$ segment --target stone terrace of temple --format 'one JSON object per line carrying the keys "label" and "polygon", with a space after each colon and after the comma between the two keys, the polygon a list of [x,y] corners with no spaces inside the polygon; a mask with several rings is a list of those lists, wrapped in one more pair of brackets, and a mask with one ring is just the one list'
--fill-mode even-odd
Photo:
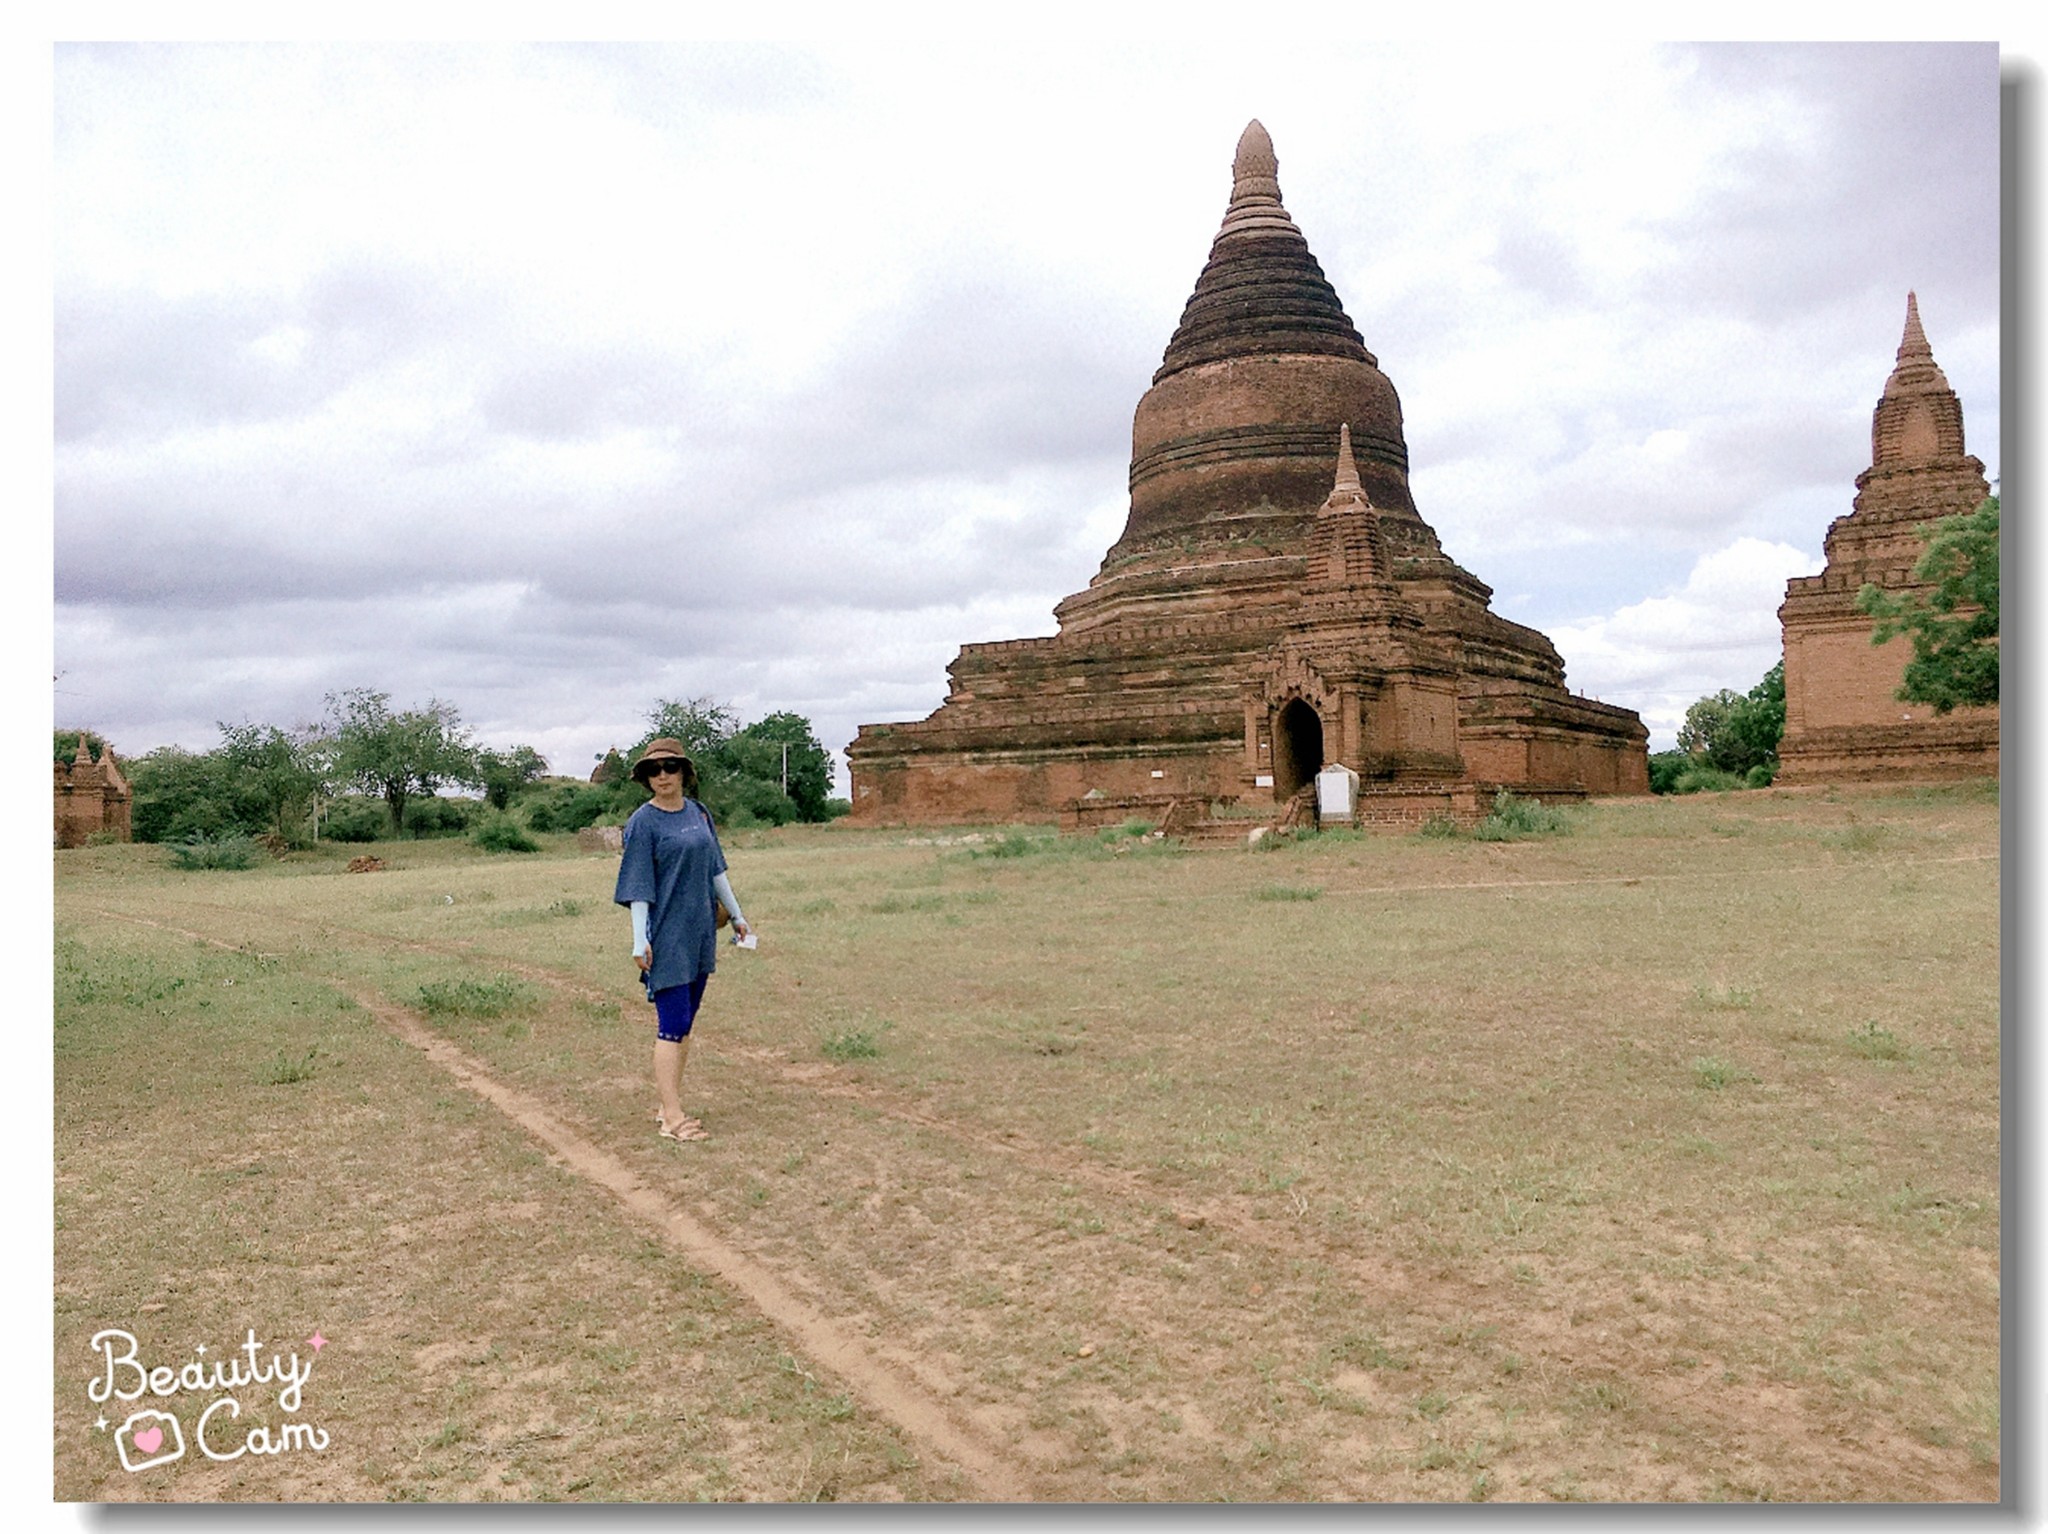
{"label": "stone terrace of temple", "polygon": [[849,749],[855,820],[870,823],[954,823],[1060,817],[1069,825],[1190,806],[1288,802],[1328,762],[1359,772],[1359,822],[1408,825],[1439,815],[1476,819],[1499,786],[1553,800],[1647,791],[1646,732],[1636,713],[1571,694],[1558,653],[1542,634],[1492,613],[1490,588],[1450,558],[1411,500],[1401,403],[1281,201],[1272,142],[1255,120],[1238,143],[1230,201],[1207,261],[1134,420],[1128,524],[1087,588],[1058,604],[1056,636],[966,646],[953,661],[946,702],[922,722],[863,726]]}

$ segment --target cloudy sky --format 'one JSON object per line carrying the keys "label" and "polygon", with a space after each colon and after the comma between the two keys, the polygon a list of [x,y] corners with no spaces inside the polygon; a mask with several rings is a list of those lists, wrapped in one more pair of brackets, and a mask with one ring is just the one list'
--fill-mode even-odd
{"label": "cloudy sky", "polygon": [[330,690],[367,685],[406,705],[448,699],[487,744],[531,743],[566,773],[635,738],[656,699],[712,696],[749,718],[793,708],[836,750],[861,723],[922,717],[940,703],[960,644],[1053,632],[1052,604],[1086,584],[1124,523],[1130,422],[1221,221],[1237,134],[1256,115],[1274,136],[1285,202],[1404,402],[1416,505],[1506,615],[1550,634],[1577,689],[1639,710],[1663,748],[1692,698],[1754,683],[1779,655],[1776,611],[1787,577],[1818,570],[1828,521],[1847,512],[1911,289],[1988,473],[2000,472],[1999,57],[1991,45],[1650,46],[1330,46],[1247,57],[1243,47],[624,45],[61,46],[54,57],[54,714],[135,754],[165,743],[210,747],[219,720],[310,721]]}

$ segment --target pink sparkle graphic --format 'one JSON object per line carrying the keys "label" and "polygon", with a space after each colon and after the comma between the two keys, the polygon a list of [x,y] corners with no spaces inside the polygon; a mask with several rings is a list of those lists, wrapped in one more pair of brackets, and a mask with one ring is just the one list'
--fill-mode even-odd
{"label": "pink sparkle graphic", "polygon": [[307,1341],[317,1355],[327,1344],[329,1340],[324,1337],[317,1328],[315,1332]]}

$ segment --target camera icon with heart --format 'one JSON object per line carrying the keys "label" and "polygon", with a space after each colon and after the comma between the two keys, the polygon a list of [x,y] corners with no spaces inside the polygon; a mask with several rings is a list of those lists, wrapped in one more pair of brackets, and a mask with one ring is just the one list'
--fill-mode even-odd
{"label": "camera icon with heart", "polygon": [[129,1416],[116,1431],[116,1445],[123,1468],[132,1472],[171,1462],[184,1457],[185,1446],[181,1428],[175,1416],[160,1410],[142,1409]]}

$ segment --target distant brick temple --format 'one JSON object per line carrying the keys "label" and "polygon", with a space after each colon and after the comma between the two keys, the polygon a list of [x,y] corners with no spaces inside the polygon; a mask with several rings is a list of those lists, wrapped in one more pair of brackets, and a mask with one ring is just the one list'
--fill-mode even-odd
{"label": "distant brick temple", "polygon": [[1499,785],[1552,799],[1647,791],[1646,731],[1636,713],[1571,694],[1558,653],[1543,635],[1490,612],[1491,589],[1449,558],[1411,500],[1401,405],[1281,201],[1272,141],[1255,121],[1237,145],[1231,199],[1211,253],[1134,421],[1128,524],[1086,589],[1058,603],[1056,636],[965,646],[951,666],[948,699],[922,722],[863,726],[848,751],[856,821],[947,822],[1138,812],[1180,802],[1287,802],[1329,762],[1360,773],[1357,820],[1409,824],[1437,814],[1472,819]]}
{"label": "distant brick temple", "polygon": [[1973,511],[1990,493],[1981,461],[1966,454],[1961,404],[1932,355],[1913,294],[1909,293],[1903,339],[1872,419],[1872,466],[1857,477],[1852,512],[1832,522],[1825,539],[1826,565],[1821,575],[1791,579],[1779,613],[1783,630],[1787,713],[1777,783],[1789,784],[1888,779],[1935,779],[1999,773],[2000,729],[1998,707],[1959,709],[1942,718],[1927,706],[1900,703],[1894,696],[1913,651],[1907,636],[1873,646],[1874,620],[1855,608],[1856,593],[1868,582],[1892,592],[1929,589],[1914,582],[1913,569],[1927,548],[1920,532],[1937,518]]}
{"label": "distant brick temple", "polygon": [[94,762],[83,731],[71,762],[54,762],[54,845],[59,848],[81,847],[95,834],[107,833],[117,841],[131,840],[131,790],[118,768],[111,746],[103,745],[99,760]]}

